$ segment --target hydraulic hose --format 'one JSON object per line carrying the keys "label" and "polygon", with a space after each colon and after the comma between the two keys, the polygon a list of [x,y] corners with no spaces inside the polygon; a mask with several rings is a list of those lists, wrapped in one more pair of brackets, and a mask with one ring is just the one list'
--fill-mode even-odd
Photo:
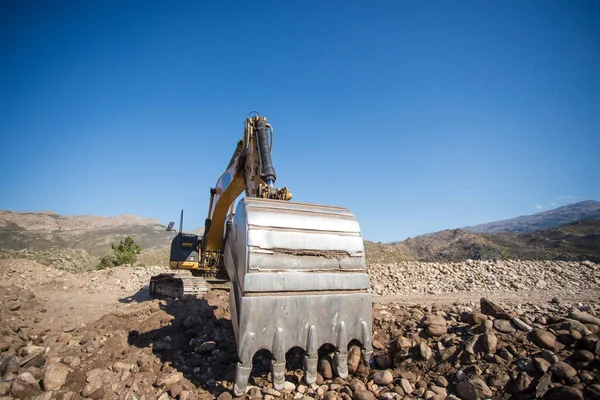
{"label": "hydraulic hose", "polygon": [[261,166],[261,172],[260,176],[262,180],[266,182],[269,186],[273,186],[276,179],[276,174],[272,162],[268,137],[268,130],[264,121],[262,118],[258,118],[256,125],[257,136],[258,140],[258,149],[260,154]]}

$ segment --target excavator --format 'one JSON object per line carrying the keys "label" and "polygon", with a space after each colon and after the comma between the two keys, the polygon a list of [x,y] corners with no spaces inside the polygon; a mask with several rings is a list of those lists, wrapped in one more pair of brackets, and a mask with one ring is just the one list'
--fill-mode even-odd
{"label": "excavator", "polygon": [[[304,379],[308,385],[316,382],[319,347],[326,344],[334,346],[334,369],[338,377],[346,378],[348,374],[348,347],[351,342],[360,343],[363,360],[368,364],[372,356],[372,302],[361,231],[355,216],[344,207],[290,201],[293,196],[287,187],[276,188],[276,175],[271,156],[274,130],[265,117],[252,112],[244,121],[244,132],[226,169],[210,192],[208,215],[202,236],[182,232],[182,224],[171,245],[170,268],[189,271],[193,274],[162,274],[151,278],[150,293],[175,297],[204,294],[213,288],[228,284],[232,323],[237,346],[238,361],[232,393],[237,397],[245,393],[252,368],[252,358],[257,351],[267,349],[272,355],[271,373],[274,389],[280,390],[284,388],[286,353],[296,347],[303,349]],[[172,221],[166,230],[174,230]],[[241,197],[234,211],[234,202]]]}

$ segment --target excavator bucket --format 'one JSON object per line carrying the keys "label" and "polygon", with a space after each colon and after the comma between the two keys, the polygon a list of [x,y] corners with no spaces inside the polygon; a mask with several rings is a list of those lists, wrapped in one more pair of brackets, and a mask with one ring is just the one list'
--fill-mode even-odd
{"label": "excavator bucket", "polygon": [[272,377],[275,390],[284,387],[286,352],[295,347],[304,349],[304,379],[308,384],[316,382],[319,348],[326,343],[335,346],[334,369],[339,377],[345,378],[348,374],[347,359],[348,344],[353,340],[360,342],[364,360],[369,363],[372,353],[372,304],[362,238],[358,222],[347,208],[246,197],[239,202],[225,248],[225,266],[231,281],[231,312],[238,353],[238,362],[233,391],[236,396],[243,394],[247,386],[254,354],[261,349],[269,350],[272,355]]}

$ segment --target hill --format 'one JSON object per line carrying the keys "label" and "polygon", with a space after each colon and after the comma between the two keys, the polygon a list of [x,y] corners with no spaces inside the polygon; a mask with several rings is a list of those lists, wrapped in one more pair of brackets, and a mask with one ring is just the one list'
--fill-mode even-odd
{"label": "hill", "polygon": [[534,214],[493,222],[461,228],[467,231],[478,233],[505,233],[509,232],[520,233],[532,232],[540,229],[544,229],[556,227],[579,221],[585,220],[600,219],[600,202],[590,200],[562,206],[558,208]]}
{"label": "hill", "polygon": [[501,259],[546,260],[587,260],[600,262],[600,220],[596,219],[575,222],[554,228],[538,230],[530,233],[476,233],[460,229],[446,230],[409,239],[402,242],[387,244],[364,242],[368,261],[374,263],[382,263],[402,261],[419,261],[438,262],[451,261],[456,262],[468,259],[480,260]]}
{"label": "hill", "polygon": [[112,217],[94,216],[65,216],[50,212],[22,212],[0,211],[0,258],[26,257],[34,259],[43,263],[67,269],[87,269],[96,264],[100,256],[111,253],[110,243],[117,242],[129,234],[145,249],[140,259],[154,258],[155,254],[164,254],[164,248],[169,245],[174,233],[165,231],[166,227],[157,220],[130,215],[120,215]]}

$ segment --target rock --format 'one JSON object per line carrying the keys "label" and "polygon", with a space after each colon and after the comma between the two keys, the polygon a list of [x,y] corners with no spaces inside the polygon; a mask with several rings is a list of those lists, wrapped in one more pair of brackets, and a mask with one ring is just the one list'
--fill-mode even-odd
{"label": "rock", "polygon": [[45,391],[51,391],[60,389],[66,381],[68,375],[71,371],[69,367],[61,363],[57,363],[47,367],[44,374],[43,383]]}
{"label": "rock", "polygon": [[551,382],[551,375],[550,373],[546,373],[540,377],[537,384],[535,392],[535,396],[538,398],[542,398],[548,390],[550,386]]}
{"label": "rock", "polygon": [[534,343],[540,347],[550,349],[555,349],[557,344],[555,336],[551,333],[541,329],[535,329],[530,334],[530,340]]}
{"label": "rock", "polygon": [[41,393],[41,389],[39,384],[32,374],[28,372],[24,372],[17,377],[12,383],[11,390],[12,395],[20,399],[30,399],[36,396]]}
{"label": "rock", "polygon": [[359,390],[354,392],[353,396],[353,400],[374,400],[376,399],[374,394],[369,391],[365,390]]}
{"label": "rock", "polygon": [[575,311],[575,310],[570,313],[570,318],[571,318],[586,324],[591,324],[600,326],[600,318],[594,316],[589,314],[589,313],[581,311]]}
{"label": "rock", "polygon": [[567,386],[558,386],[548,391],[544,399],[551,400],[584,400],[583,394],[581,391],[575,388]]}
{"label": "rock", "polygon": [[488,318],[487,315],[477,311],[475,311],[467,317],[467,322],[471,325],[480,325],[484,323]]}
{"label": "rock", "polygon": [[281,397],[282,395],[280,392],[274,389],[267,387],[263,387],[262,390],[263,394],[268,395],[270,395],[276,397]]}
{"label": "rock", "polygon": [[582,362],[588,362],[593,360],[595,355],[591,352],[587,350],[579,350],[573,354],[573,360],[579,361]]}
{"label": "rock", "polygon": [[510,316],[500,307],[486,298],[480,298],[480,304],[481,312],[488,315],[493,316],[494,318],[510,320]]}
{"label": "rock", "polygon": [[131,370],[133,367],[133,365],[131,364],[126,363],[118,361],[113,364],[113,370],[118,373],[122,373],[122,372]]}
{"label": "rock", "polygon": [[594,380],[595,375],[590,371],[585,370],[581,370],[578,374],[579,377],[582,382],[590,382]]}
{"label": "rock", "polygon": [[319,360],[318,368],[320,373],[323,377],[324,379],[328,380],[333,378],[333,371],[331,363],[328,358],[324,357]]}
{"label": "rock", "polygon": [[283,390],[286,391],[292,391],[296,390],[296,385],[293,383],[289,381],[285,381],[284,384]]}
{"label": "rock", "polygon": [[406,349],[412,347],[412,341],[409,339],[403,336],[400,336],[396,338],[396,345],[398,349]]}
{"label": "rock", "polygon": [[559,361],[558,357],[552,351],[548,350],[544,350],[540,353],[540,357],[544,359],[550,363],[551,364],[553,364]]}
{"label": "rock", "polygon": [[12,301],[14,302],[9,302],[7,307],[10,311],[14,311],[19,310],[22,306],[21,302],[17,301]]}
{"label": "rock", "polygon": [[437,395],[443,395],[444,397],[447,396],[447,391],[445,387],[441,387],[433,385],[433,386],[429,387],[431,388],[429,389]]}
{"label": "rock", "polygon": [[379,369],[385,369],[390,368],[393,364],[392,360],[389,354],[383,354],[376,356],[375,359],[376,364]]}
{"label": "rock", "polygon": [[513,324],[520,330],[526,332],[530,332],[534,329],[532,327],[524,322],[520,319],[516,317],[512,319]]}
{"label": "rock", "polygon": [[540,357],[535,357],[534,359],[534,363],[538,370],[543,373],[546,373],[549,369],[551,365],[548,361]]}
{"label": "rock", "polygon": [[319,373],[317,373],[316,384],[318,385],[322,385],[324,381],[324,380],[323,376]]}
{"label": "rock", "polygon": [[511,394],[518,394],[528,389],[532,381],[532,380],[526,373],[520,372],[516,379],[510,382],[507,386],[506,391]]}
{"label": "rock", "polygon": [[196,348],[195,351],[198,354],[210,354],[214,350],[218,347],[217,346],[216,342],[212,341],[206,341]]}
{"label": "rock", "polygon": [[492,333],[485,333],[480,336],[479,340],[484,351],[488,353],[494,353],[496,349],[498,341],[498,339],[496,335]]}
{"label": "rock", "polygon": [[462,381],[466,379],[467,379],[467,374],[462,370],[458,370],[455,375],[457,380]]}
{"label": "rock", "polygon": [[353,373],[357,371],[360,364],[362,355],[361,353],[361,349],[357,346],[352,346],[349,351],[348,354],[348,372],[352,374]]}
{"label": "rock", "polygon": [[425,342],[421,342],[419,345],[419,352],[422,359],[426,361],[432,358],[433,354],[433,353],[430,347]]}
{"label": "rock", "polygon": [[376,384],[386,386],[392,382],[394,378],[393,377],[392,373],[388,370],[383,370],[385,371],[379,371],[374,374],[373,379]]}
{"label": "rock", "polygon": [[252,387],[248,386],[246,389],[246,391],[248,394],[250,398],[262,398],[262,393],[263,393],[259,387],[253,386]]}
{"label": "rock", "polygon": [[436,315],[427,315],[420,322],[422,326],[427,327],[433,325],[437,325],[446,326],[446,322],[444,318],[440,316]]}
{"label": "rock", "polygon": [[183,386],[179,382],[170,386],[169,391],[171,397],[176,398],[177,398],[179,394],[183,391]]}
{"label": "rock", "polygon": [[11,373],[17,374],[20,368],[20,364],[19,360],[16,356],[12,355],[6,358],[0,365],[0,377],[4,377],[6,374]]}
{"label": "rock", "polygon": [[376,340],[372,340],[372,347],[377,350],[383,350],[385,347],[379,340],[375,339]]}
{"label": "rock", "polygon": [[182,325],[183,329],[187,330],[195,328],[198,324],[198,320],[196,317],[192,316],[188,316],[184,321]]}
{"label": "rock", "polygon": [[499,373],[490,377],[488,382],[490,386],[497,388],[504,388],[509,381],[510,381],[510,377],[507,374],[503,373]]}
{"label": "rock", "polygon": [[231,394],[232,393],[226,392],[222,392],[217,398],[217,400],[232,400],[233,398]]}
{"label": "rock", "polygon": [[497,319],[493,321],[493,325],[496,330],[503,333],[512,333],[516,332],[516,329],[511,325],[510,321],[501,319]]}
{"label": "rock", "polygon": [[563,379],[566,379],[574,377],[577,375],[577,371],[567,363],[563,361],[559,361],[551,366],[549,370],[556,376]]}
{"label": "rock", "polygon": [[361,390],[367,390],[365,384],[361,381],[357,379],[353,379],[350,383],[350,388],[352,391],[354,393]]}
{"label": "rock", "polygon": [[337,393],[334,391],[327,391],[323,397],[323,400],[336,400],[337,398]]}
{"label": "rock", "polygon": [[[493,393],[490,389],[485,382],[478,378],[472,378],[459,382],[456,386],[456,391],[462,400],[477,400],[491,398]],[[483,312],[483,306],[482,309]]]}
{"label": "rock", "polygon": [[183,373],[179,372],[172,372],[170,373],[165,373],[158,377],[156,381],[155,385],[159,387],[164,386],[169,386],[174,384],[182,380],[183,378]]}
{"label": "rock", "polygon": [[63,332],[70,332],[74,331],[77,327],[78,326],[74,324],[70,324],[63,327]]}
{"label": "rock", "polygon": [[408,395],[412,394],[414,390],[414,389],[411,383],[405,378],[401,378],[400,381],[400,386],[405,394]]}
{"label": "rock", "polygon": [[170,351],[172,348],[171,343],[163,341],[158,341],[152,345],[152,349],[155,351]]}
{"label": "rock", "polygon": [[585,393],[586,393],[586,398],[590,399],[591,400],[600,400],[600,384],[592,384],[587,386]]}
{"label": "rock", "polygon": [[447,327],[442,325],[430,325],[426,327],[426,332],[430,335],[435,337],[439,337],[445,335],[447,332]]}
{"label": "rock", "polygon": [[157,400],[170,400],[170,398],[167,392],[162,393],[160,396],[159,396]]}
{"label": "rock", "polygon": [[438,385],[445,388],[446,387],[447,387],[449,383],[447,379],[443,376],[442,375],[438,375],[435,380],[434,382]]}

